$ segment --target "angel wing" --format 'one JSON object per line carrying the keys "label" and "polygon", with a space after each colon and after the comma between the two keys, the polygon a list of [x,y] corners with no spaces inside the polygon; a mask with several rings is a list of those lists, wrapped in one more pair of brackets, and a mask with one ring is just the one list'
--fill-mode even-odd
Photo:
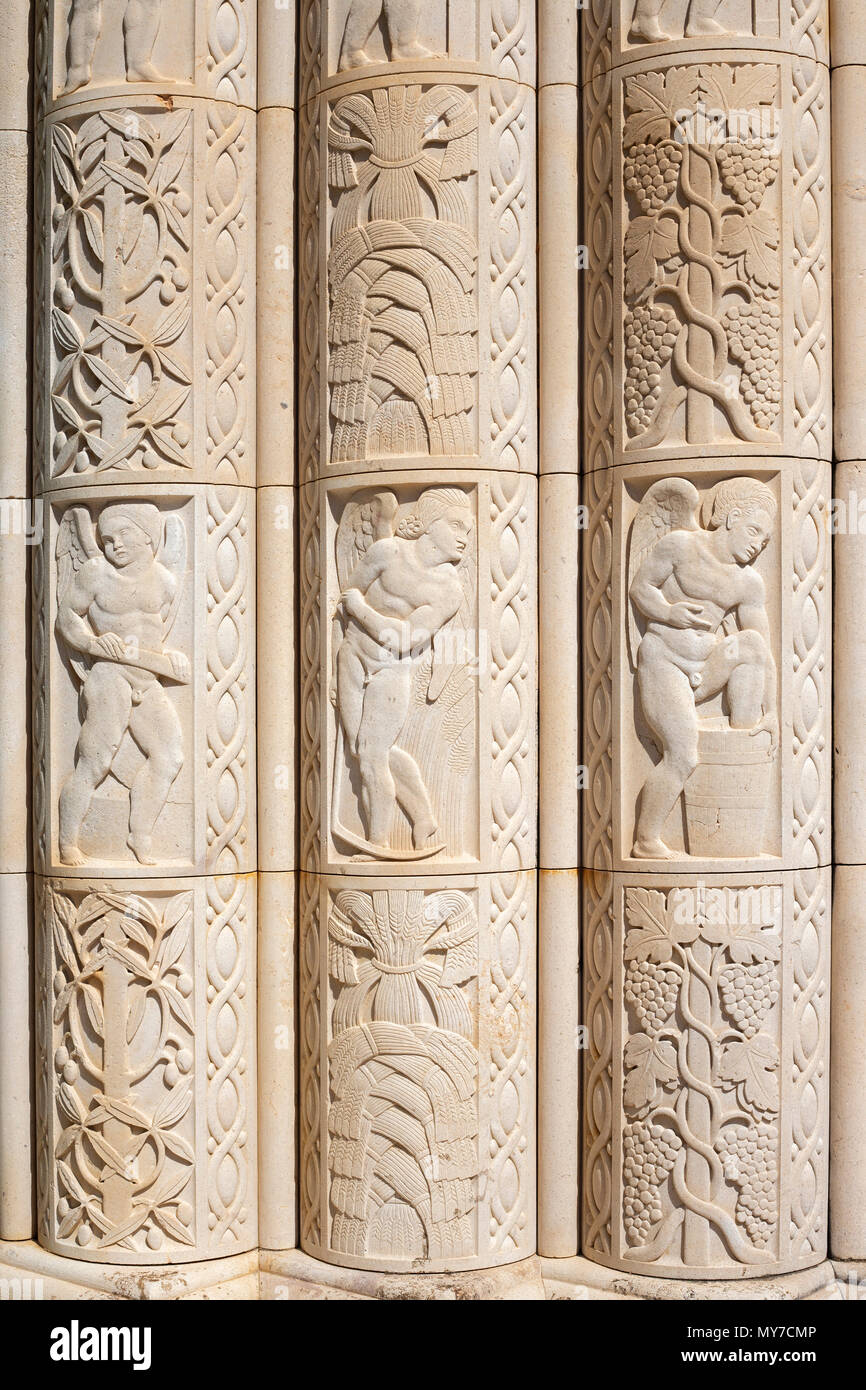
{"label": "angel wing", "polygon": [[187,535],[183,520],[177,514],[168,514],[165,519],[163,539],[158,558],[172,574],[176,582],[175,593],[164,622],[164,638],[168,636],[174,624],[183,591],[182,579],[185,573],[187,561]]}
{"label": "angel wing", "polygon": [[[682,477],[660,479],[648,488],[641,502],[631,529],[629,549],[628,584],[629,594],[633,582],[644,561],[663,537],[676,530],[700,530],[698,518],[700,497],[692,483]],[[634,603],[628,599],[628,624],[629,646],[632,665],[636,667],[641,637]]]}
{"label": "angel wing", "polygon": [[363,502],[348,503],[339,522],[335,544],[337,573],[341,593],[346,591],[352,574],[370,546],[378,540],[393,536],[398,508],[397,498],[392,492],[380,492]]}
{"label": "angel wing", "polygon": [[[65,509],[60,523],[55,552],[57,564],[57,598],[58,608],[62,605],[66,592],[84,563],[101,554],[91,513],[86,507],[77,505]],[[90,666],[85,657],[69,653],[70,663],[79,680],[83,682]]]}

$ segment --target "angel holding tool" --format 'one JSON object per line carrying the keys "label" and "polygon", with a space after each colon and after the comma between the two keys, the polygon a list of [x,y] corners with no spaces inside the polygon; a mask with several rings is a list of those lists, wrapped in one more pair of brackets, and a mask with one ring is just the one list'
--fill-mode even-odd
{"label": "angel holding tool", "polygon": [[[441,647],[445,628],[462,611],[467,622],[469,580],[465,560],[474,518],[466,492],[454,487],[430,487],[409,508],[401,507],[393,493],[385,492],[345,507],[336,538],[337,568],[341,591],[335,614],[333,702],[339,719],[334,782],[334,836],[378,858],[425,858],[443,849],[430,797],[416,759],[398,744],[412,698],[413,675],[422,657],[432,655],[432,668],[426,698],[432,705],[444,690],[450,671]],[[339,823],[344,742],[357,779],[366,840]],[[391,849],[391,829],[398,806],[411,826],[413,851],[401,852]]]}
{"label": "angel holding tool", "polygon": [[56,630],[70,650],[70,665],[81,687],[82,722],[76,749],[74,770],[65,781],[59,797],[59,852],[63,864],[78,865],[88,862],[79,845],[80,830],[95,791],[110,772],[122,740],[127,733],[144,756],[129,784],[128,846],[141,864],[152,864],[152,831],[183,763],[183,739],[180,720],[162,682],[188,683],[191,669],[186,655],[165,645],[177,614],[186,562],[186,532],[180,516],[164,516],[154,504],[123,502],[102,507],[95,528],[88,508],[74,505],[64,512],[57,541],[58,583]]}
{"label": "angel holding tool", "polygon": [[[629,639],[643,714],[662,756],[644,783],[633,854],[637,858],[666,859],[677,857],[661,839],[664,824],[699,761],[697,706],[724,692],[730,728],[754,735],[767,732],[771,754],[778,744],[777,683],[763,579],[753,566],[772,535],[777,507],[773,493],[761,480],[736,476],[718,483],[702,502],[693,484],[682,478],[661,479],[647,489],[632,527],[629,558]],[[638,620],[645,622],[644,636],[640,635]]]}

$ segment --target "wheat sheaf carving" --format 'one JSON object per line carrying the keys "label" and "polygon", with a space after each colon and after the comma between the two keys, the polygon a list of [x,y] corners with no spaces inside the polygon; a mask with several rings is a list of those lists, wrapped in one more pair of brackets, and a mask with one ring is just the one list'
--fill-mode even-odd
{"label": "wheat sheaf carving", "polygon": [[477,1250],[474,1215],[478,1170],[477,1059],[469,1001],[462,987],[477,974],[478,926],[475,908],[465,893],[449,890],[439,892],[346,890],[336,895],[328,926],[329,973],[337,985],[329,1059],[331,1096],[328,1159],[333,1248],[348,1254],[365,1255],[387,1252],[391,1257],[438,1258],[471,1255]]}
{"label": "wheat sheaf carving", "polygon": [[471,421],[477,372],[476,240],[470,228],[469,207],[462,184],[477,168],[477,111],[465,92],[441,85],[426,91],[409,84],[340,99],[331,113],[328,135],[328,181],[338,193],[328,270],[331,311],[328,332],[332,462],[390,454],[461,455],[473,451]]}

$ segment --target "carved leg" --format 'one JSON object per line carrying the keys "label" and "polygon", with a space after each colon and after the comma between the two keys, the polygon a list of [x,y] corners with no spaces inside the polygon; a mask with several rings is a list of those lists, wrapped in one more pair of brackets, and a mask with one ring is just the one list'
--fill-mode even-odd
{"label": "carved leg", "polygon": [[130,81],[158,81],[162,75],[152,65],[151,58],[160,23],[162,0],[128,0],[123,26],[126,55],[127,76]]}
{"label": "carved leg", "polygon": [[392,61],[405,61],[429,56],[430,50],[418,41],[418,28],[421,9],[420,0],[384,0],[390,36]]}
{"label": "carved leg", "polygon": [[165,804],[171,787],[183,764],[183,737],[179,718],[162,687],[154,685],[144,696],[140,703],[133,707],[130,719],[130,732],[145,755],[145,762],[136,774],[130,789],[129,838],[127,842],[141,864],[155,864],[152,852],[152,832],[156,821]]}
{"label": "carved leg", "polygon": [[84,718],[77,746],[75,768],[64,784],[59,797],[59,846],[61,862],[74,867],[87,861],[78,844],[78,836],[94,792],[107,775],[129,721],[132,699],[130,686],[123,676],[109,665],[98,664],[89,672],[82,696]]}
{"label": "carved leg", "polygon": [[370,61],[366,51],[366,45],[382,13],[383,4],[381,0],[352,0],[349,11],[344,32],[339,65],[339,71],[367,65]]}
{"label": "carved leg", "polygon": [[67,50],[67,76],[65,92],[70,93],[91,81],[93,59],[102,26],[102,0],[73,0],[70,16]]}
{"label": "carved leg", "polygon": [[671,36],[660,27],[659,16],[665,0],[636,0],[635,8],[629,36],[632,41],[643,42],[661,41]]}

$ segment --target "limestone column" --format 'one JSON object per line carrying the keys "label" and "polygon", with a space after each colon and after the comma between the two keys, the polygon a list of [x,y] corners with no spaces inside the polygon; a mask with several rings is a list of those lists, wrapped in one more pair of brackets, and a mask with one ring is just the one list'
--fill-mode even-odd
{"label": "limestone column", "polygon": [[28,1239],[33,1232],[32,936],[30,917],[31,869],[28,820],[27,582],[30,551],[39,534],[40,517],[30,498],[28,456],[30,431],[28,418],[29,346],[27,297],[30,130],[28,63],[30,36],[29,0],[17,0],[4,8],[0,24],[0,45],[6,57],[6,76],[0,100],[0,217],[4,229],[0,285],[0,340],[4,349],[4,368],[0,380],[0,590],[4,615],[3,659],[0,668],[0,926],[0,1015],[3,1019],[3,1039],[0,1048],[0,1237],[13,1240]]}
{"label": "limestone column", "polygon": [[471,1269],[515,1261],[535,1250],[535,1099],[536,539],[534,5],[440,0],[431,5],[304,0],[300,14],[299,212],[300,814],[300,1243],[308,1255],[359,1268],[416,1271]]}
{"label": "limestone column", "polygon": [[199,0],[182,6],[63,3],[39,5],[36,23],[36,109],[34,486],[44,508],[44,535],[33,564],[34,851],[37,880],[37,968],[38,1240],[56,1253],[115,1264],[175,1263],[234,1254],[256,1246],[255,555],[255,7],[247,0]]}
{"label": "limestone column", "polygon": [[539,644],[540,650],[539,721],[539,1252],[547,1256],[572,1256],[578,1253],[579,1092],[579,799],[580,795],[579,676],[579,274],[582,261],[578,223],[579,182],[578,12],[571,0],[554,0],[539,6],[539,315],[540,337],[539,392]]}
{"label": "limestone column", "polygon": [[295,39],[296,6],[263,3],[258,12],[257,259],[257,498],[258,512],[257,591],[257,704],[259,848],[259,1244],[266,1249],[286,1249],[296,1245],[295,982],[296,824],[297,784],[295,569],[294,293]]}
{"label": "limestone column", "polygon": [[813,0],[720,5],[591,0],[583,27],[585,241],[590,245],[585,303],[584,486],[590,526],[584,549],[584,760],[589,766],[584,815],[584,975],[589,1044],[584,1079],[583,1254],[617,1269],[690,1278],[735,1278],[807,1267],[823,1259],[827,1238],[830,700],[829,504],[831,443],[828,61],[826,6]]}
{"label": "limestone column", "polygon": [[862,1158],[866,1119],[864,1088],[863,1034],[866,1023],[866,940],[862,903],[866,879],[866,746],[862,719],[866,654],[861,617],[866,567],[866,416],[863,387],[864,315],[866,308],[866,216],[862,199],[866,170],[861,138],[866,111],[866,18],[862,6],[837,0],[830,5],[832,56],[834,236],[834,282],[835,504],[836,642],[834,716],[835,866],[831,1074],[830,1226],[831,1253],[838,1258],[866,1259],[866,1181]]}

